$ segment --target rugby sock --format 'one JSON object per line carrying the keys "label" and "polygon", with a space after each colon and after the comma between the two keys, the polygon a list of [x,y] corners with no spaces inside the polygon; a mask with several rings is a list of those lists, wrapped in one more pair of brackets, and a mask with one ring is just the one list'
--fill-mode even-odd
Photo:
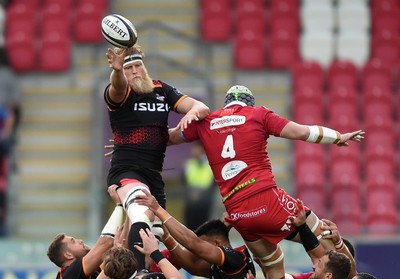
{"label": "rugby sock", "polygon": [[128,237],[128,241],[129,249],[133,252],[138,264],[137,270],[147,269],[146,268],[145,259],[145,255],[141,253],[141,252],[134,248],[134,245],[137,245],[143,247],[142,239],[141,238],[139,233],[140,229],[142,229],[146,230],[146,228],[150,229],[150,228],[147,223],[143,222],[139,222],[132,224],[129,233]]}

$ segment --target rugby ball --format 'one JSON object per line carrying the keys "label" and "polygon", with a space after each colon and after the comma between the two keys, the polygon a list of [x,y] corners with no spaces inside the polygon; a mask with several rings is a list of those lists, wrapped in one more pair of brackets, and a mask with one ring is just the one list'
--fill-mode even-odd
{"label": "rugby ball", "polygon": [[120,15],[114,14],[105,16],[102,20],[101,25],[101,30],[102,34],[107,41],[111,44],[117,47],[123,48],[127,48],[131,47],[136,43],[137,39],[137,33],[136,29],[131,21],[124,17]]}

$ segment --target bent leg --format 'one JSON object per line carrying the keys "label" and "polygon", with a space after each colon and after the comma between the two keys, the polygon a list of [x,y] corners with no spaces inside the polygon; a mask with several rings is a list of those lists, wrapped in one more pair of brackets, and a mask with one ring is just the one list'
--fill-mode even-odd
{"label": "bent leg", "polygon": [[284,264],[284,255],[282,250],[279,244],[277,245],[271,243],[263,239],[258,240],[253,242],[245,241],[246,244],[252,253],[255,260],[260,266],[264,274],[265,278],[272,279],[281,279],[285,277]]}

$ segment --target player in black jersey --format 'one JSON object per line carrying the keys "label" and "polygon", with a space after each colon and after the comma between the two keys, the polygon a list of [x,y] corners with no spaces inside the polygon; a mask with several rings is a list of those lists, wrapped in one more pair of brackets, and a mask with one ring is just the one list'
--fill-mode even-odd
{"label": "player in black jersey", "polygon": [[52,262],[61,268],[57,275],[56,279],[95,279],[101,271],[100,266],[102,262],[103,255],[114,245],[114,237],[118,238],[118,234],[121,233],[120,228],[123,222],[124,212],[118,196],[116,193],[116,185],[113,185],[108,188],[108,191],[113,200],[117,204],[108,221],[104,227],[99,238],[93,247],[89,248],[82,240],[61,233],[56,236],[48,248],[47,255]]}
{"label": "player in black jersey", "polygon": [[229,230],[222,221],[218,219],[205,222],[196,229],[195,233],[186,227],[170,215],[165,209],[160,206],[155,198],[148,191],[144,191],[144,193],[137,197],[136,203],[147,206],[150,209],[163,221],[163,224],[171,235],[167,234],[163,236],[163,242],[169,250],[177,264],[193,275],[217,279],[243,279],[247,277],[249,270],[252,274],[251,278],[255,277],[255,270],[254,263],[245,244],[237,248],[232,248],[229,238]]}
{"label": "player in black jersey", "polygon": [[115,184],[119,185],[118,193],[123,203],[124,208],[132,223],[128,239],[129,249],[133,251],[138,262],[138,270],[145,269],[144,255],[135,249],[133,245],[142,243],[139,233],[140,229],[151,228],[156,236],[162,236],[161,224],[155,218],[153,213],[144,206],[140,206],[134,203],[136,195],[146,188],[155,196],[162,207],[166,206],[164,187],[164,183],[161,176],[167,143],[169,138],[168,131],[168,117],[170,110],[184,115],[177,126],[183,130],[193,121],[199,121],[209,114],[209,108],[203,103],[183,94],[173,87],[159,80],[151,80],[143,61],[144,56],[139,46],[123,49],[109,49],[106,53],[109,65],[112,70],[110,78],[110,84],[105,88],[104,96],[108,109],[110,122],[113,134],[114,146],[108,178],[108,185]]}

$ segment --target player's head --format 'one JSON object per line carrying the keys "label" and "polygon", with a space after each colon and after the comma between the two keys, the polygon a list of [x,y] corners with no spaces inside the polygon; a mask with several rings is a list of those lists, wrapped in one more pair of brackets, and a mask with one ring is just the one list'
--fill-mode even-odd
{"label": "player's head", "polygon": [[352,278],[354,279],[376,279],[378,278],[368,273],[362,272],[363,273],[358,273],[357,275]]}
{"label": "player's head", "polygon": [[103,266],[104,272],[109,278],[116,279],[121,279],[130,278],[134,273],[137,268],[137,262],[134,255],[132,251],[124,247],[113,247],[104,255]]}
{"label": "player's head", "polygon": [[198,227],[195,231],[195,232],[198,237],[203,237],[208,238],[205,240],[210,240],[213,238],[218,238],[224,241],[225,242],[229,242],[229,231],[228,229],[222,221],[218,219],[213,220],[207,221]]}
{"label": "player's head", "polygon": [[252,93],[247,87],[240,85],[233,85],[227,92],[225,96],[224,105],[225,106],[231,103],[236,101],[244,103],[249,106],[255,106],[255,101],[254,97]]}

